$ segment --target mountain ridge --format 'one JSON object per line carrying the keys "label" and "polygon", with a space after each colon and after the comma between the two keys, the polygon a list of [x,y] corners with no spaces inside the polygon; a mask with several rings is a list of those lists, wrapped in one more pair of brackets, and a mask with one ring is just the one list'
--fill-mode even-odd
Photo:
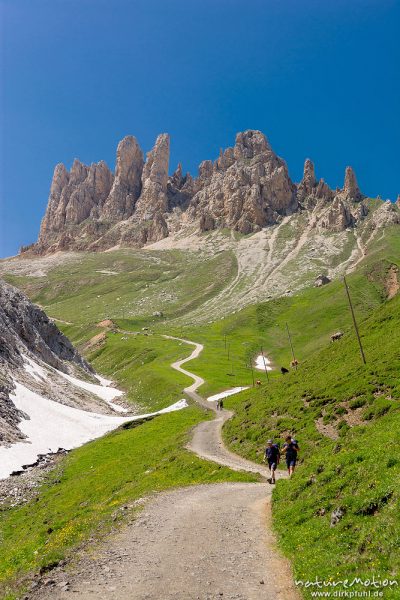
{"label": "mountain ridge", "polygon": [[[88,166],[75,159],[69,172],[61,162],[55,167],[47,209],[41,225],[38,242],[20,250],[24,253],[46,254],[61,250],[104,250],[116,247],[143,247],[169,237],[174,233],[194,229],[198,234],[227,228],[244,235],[253,234],[268,226],[281,223],[285,217],[298,213],[319,213],[314,225],[329,231],[338,232],[357,226],[369,213],[352,167],[346,167],[343,187],[332,190],[323,179],[316,179],[314,164],[306,158],[302,180],[297,184],[291,180],[285,161],[276,155],[262,131],[249,130],[237,134],[234,146],[221,151],[216,161],[207,160],[200,163],[197,177],[183,173],[181,165],[169,176],[169,153],[170,139],[168,133],[160,134],[146,159],[135,137],[127,136],[118,144],[115,174],[101,161]],[[400,223],[398,212],[394,204],[390,221]]]}

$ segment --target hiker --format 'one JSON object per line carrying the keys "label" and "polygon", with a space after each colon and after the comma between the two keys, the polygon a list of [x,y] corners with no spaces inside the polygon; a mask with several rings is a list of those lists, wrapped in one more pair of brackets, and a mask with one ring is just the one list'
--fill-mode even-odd
{"label": "hiker", "polygon": [[223,410],[223,399],[222,399],[219,401],[220,405],[220,410]]}
{"label": "hiker", "polygon": [[298,453],[300,449],[296,440],[295,440],[290,435],[286,437],[285,443],[282,448],[282,451],[285,455],[287,467],[288,469],[289,477],[291,477],[294,471],[296,465]]}
{"label": "hiker", "polygon": [[270,471],[270,477],[267,481],[272,484],[275,484],[275,472],[280,459],[280,451],[278,445],[273,443],[273,440],[269,439],[267,442],[267,446],[265,450],[265,454],[264,459],[268,464]]}
{"label": "hiker", "polygon": [[220,402],[221,402],[219,398],[217,401],[216,407],[218,412],[220,409]]}

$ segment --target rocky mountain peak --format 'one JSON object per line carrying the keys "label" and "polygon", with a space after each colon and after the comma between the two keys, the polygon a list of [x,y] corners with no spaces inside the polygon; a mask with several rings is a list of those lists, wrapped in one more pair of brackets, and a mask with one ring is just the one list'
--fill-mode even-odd
{"label": "rocky mountain peak", "polygon": [[130,186],[134,186],[136,183],[136,171],[142,171],[144,162],[143,157],[143,153],[135,137],[133,136],[125,136],[119,143],[117,147],[115,177],[123,180]]}
{"label": "rocky mountain peak", "polygon": [[52,181],[50,191],[50,195],[59,195],[69,180],[69,173],[64,164],[59,162],[55,167]]}
{"label": "rocky mountain peak", "polygon": [[294,211],[297,205],[294,186],[289,177],[286,165],[272,150],[264,134],[258,131],[250,130],[237,134],[235,146],[220,152],[219,158],[215,162],[203,161],[199,168],[199,176],[193,183],[193,196],[188,204],[187,219],[199,220],[199,226],[202,231],[225,227],[235,229],[240,232],[246,234],[259,230],[266,225],[278,222],[282,216]]}
{"label": "rocky mountain peak", "polygon": [[360,200],[364,197],[359,188],[354,170],[349,166],[347,166],[345,172],[344,186],[342,192],[345,197],[350,200],[356,201]]}
{"label": "rocky mountain peak", "polygon": [[234,155],[235,159],[239,159],[243,158],[248,159],[253,159],[256,155],[272,150],[265,135],[261,132],[257,130],[247,130],[247,131],[238,133],[236,136],[234,151]]}
{"label": "rocky mountain peak", "polygon": [[77,185],[81,183],[86,179],[88,171],[88,167],[81,162],[80,160],[75,158],[71,167],[70,172],[69,182],[73,185]]}
{"label": "rocky mountain peak", "polygon": [[166,188],[168,177],[169,156],[170,138],[168,134],[164,133],[159,135],[153,148],[147,155],[146,163],[145,163],[142,176],[142,182],[144,186],[148,182],[150,182],[159,184],[162,188]]}
{"label": "rocky mountain peak", "polygon": [[135,137],[133,136],[127,136],[118,144],[117,151],[115,177],[111,190],[102,210],[101,217],[115,221],[123,220],[129,218],[134,212],[135,204],[141,193],[141,180],[144,162],[143,157],[143,153]]}
{"label": "rocky mountain peak", "polygon": [[303,177],[297,189],[298,191],[298,197],[299,201],[303,201],[304,199],[312,194],[317,182],[316,182],[314,165],[311,160],[307,158],[304,164]]}
{"label": "rocky mountain peak", "polygon": [[178,162],[178,165],[176,169],[170,179],[171,182],[178,186],[182,185],[183,181],[183,173],[182,164]]}
{"label": "rocky mountain peak", "polygon": [[33,247],[33,251],[44,252],[71,248],[96,250],[117,245],[139,246],[156,241],[190,224],[201,231],[222,228],[230,228],[248,234],[277,223],[298,210],[317,211],[313,218],[317,225],[335,231],[342,231],[366,216],[367,207],[360,204],[362,197],[353,168],[347,166],[343,188],[333,191],[323,179],[317,180],[313,162],[309,159],[305,160],[302,180],[296,185],[291,181],[285,161],[275,154],[264,134],[257,130],[247,130],[236,135],[234,146],[220,150],[217,160],[206,160],[200,163],[197,177],[193,178],[188,172],[185,176],[180,162],[174,173],[169,177],[170,137],[165,133],[159,135],[144,161],[143,153],[135,137],[127,136],[118,143],[115,176],[103,161],[87,166],[76,159],[69,173],[61,163],[55,169],[46,213],[42,223],[38,243]]}

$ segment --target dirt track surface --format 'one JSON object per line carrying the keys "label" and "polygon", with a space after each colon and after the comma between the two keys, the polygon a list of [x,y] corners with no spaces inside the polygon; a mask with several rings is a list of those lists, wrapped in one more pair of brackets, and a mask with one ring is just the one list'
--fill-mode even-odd
{"label": "dirt track surface", "polygon": [[[264,483],[230,483],[194,486],[161,493],[146,502],[143,512],[121,531],[107,540],[99,550],[84,554],[74,565],[53,571],[47,582],[28,597],[34,600],[63,600],[71,597],[83,600],[101,599],[116,600],[299,600],[299,595],[293,584],[289,564],[279,553],[269,526],[270,513],[271,485]],[[265,467],[245,460],[229,452],[222,444],[221,433],[222,424],[232,413],[221,411],[214,420],[201,423],[195,428],[189,448],[200,456],[235,469],[248,470],[266,475]],[[195,392],[204,380],[183,369],[182,364],[197,357],[203,346],[184,340],[180,340],[196,346],[191,356],[171,366],[193,378],[195,383],[185,389],[186,393],[207,408],[215,408]]]}
{"label": "dirt track surface", "polygon": [[[289,567],[283,560],[278,558],[266,526],[267,512],[265,484],[239,484],[199,485],[161,494],[149,503],[133,524],[115,536],[99,553],[84,559],[78,566],[79,575],[58,574],[56,586],[43,588],[34,597],[43,600],[72,598],[122,600],[298,600],[296,592],[292,590]],[[58,585],[69,581],[69,592]]]}
{"label": "dirt track surface", "polygon": [[[199,456],[222,465],[227,466],[234,470],[242,470],[261,474],[265,478],[269,476],[269,470],[262,464],[257,464],[247,460],[229,451],[224,445],[222,439],[222,430],[223,424],[234,414],[228,410],[217,411],[214,403],[205,400],[195,391],[205,382],[202,378],[183,368],[182,365],[198,357],[203,349],[203,345],[187,340],[165,336],[170,339],[174,339],[196,347],[191,355],[186,358],[176,362],[170,366],[176,370],[185,374],[193,379],[194,383],[184,389],[184,392],[195,401],[206,408],[215,412],[217,416],[211,421],[205,421],[201,423],[194,429],[191,440],[188,445],[189,449]],[[279,478],[280,474],[276,476]]]}

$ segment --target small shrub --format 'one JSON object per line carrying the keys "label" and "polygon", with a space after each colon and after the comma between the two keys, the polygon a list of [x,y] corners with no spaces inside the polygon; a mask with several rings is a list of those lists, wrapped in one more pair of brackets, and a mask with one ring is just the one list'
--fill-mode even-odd
{"label": "small shrub", "polygon": [[352,410],[365,406],[366,402],[367,402],[365,398],[364,397],[360,397],[358,398],[353,399],[355,400],[350,401],[349,406]]}

